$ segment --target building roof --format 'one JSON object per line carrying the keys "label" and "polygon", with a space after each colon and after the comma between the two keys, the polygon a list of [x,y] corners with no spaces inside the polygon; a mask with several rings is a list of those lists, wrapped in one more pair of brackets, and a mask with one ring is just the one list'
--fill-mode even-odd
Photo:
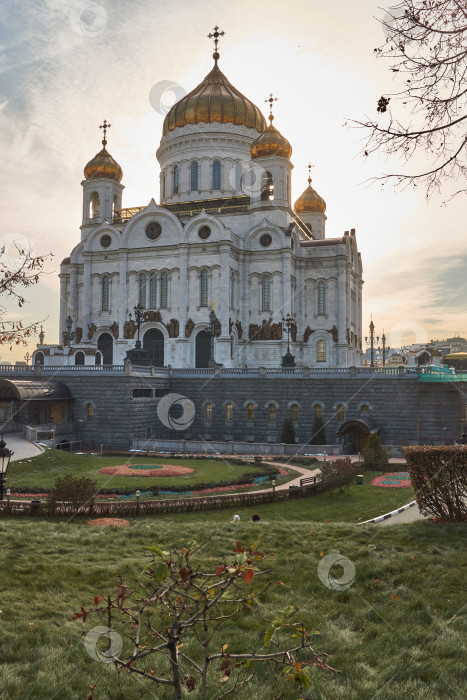
{"label": "building roof", "polygon": [[21,401],[64,400],[73,400],[73,396],[67,386],[61,382],[52,380],[38,379],[2,379],[0,381],[0,399],[15,399]]}

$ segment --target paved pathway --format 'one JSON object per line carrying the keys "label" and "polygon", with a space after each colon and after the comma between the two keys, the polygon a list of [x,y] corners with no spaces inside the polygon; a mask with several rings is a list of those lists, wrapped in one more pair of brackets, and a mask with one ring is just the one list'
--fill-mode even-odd
{"label": "paved pathway", "polygon": [[42,453],[45,449],[27,440],[21,436],[16,434],[5,434],[4,438],[8,449],[13,451],[14,455],[12,456],[11,461],[14,461],[32,457]]}

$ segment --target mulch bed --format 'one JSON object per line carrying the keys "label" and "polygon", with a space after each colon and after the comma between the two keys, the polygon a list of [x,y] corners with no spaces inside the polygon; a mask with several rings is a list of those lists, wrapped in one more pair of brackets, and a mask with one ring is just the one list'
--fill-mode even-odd
{"label": "mulch bed", "polygon": [[409,473],[407,472],[396,472],[394,473],[387,473],[383,475],[379,476],[375,478],[371,481],[371,486],[381,487],[386,488],[406,488],[412,486]]}
{"label": "mulch bed", "polygon": [[87,524],[93,526],[105,527],[105,526],[128,527],[131,523],[127,520],[119,518],[99,518],[93,520],[87,521],[86,525]]}

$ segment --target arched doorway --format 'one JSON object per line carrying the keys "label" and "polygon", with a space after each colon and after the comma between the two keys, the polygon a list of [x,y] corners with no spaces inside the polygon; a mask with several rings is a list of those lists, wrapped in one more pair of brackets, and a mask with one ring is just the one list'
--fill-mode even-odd
{"label": "arched doorway", "polygon": [[100,352],[102,356],[102,365],[113,365],[113,340],[112,336],[108,333],[104,333],[99,336],[97,345]]}
{"label": "arched doorway", "polygon": [[361,418],[348,420],[342,423],[338,431],[338,435],[344,447],[344,452],[348,454],[357,454],[365,448],[370,434],[374,432],[379,432],[379,428],[371,418]]}
{"label": "arched doorway", "polygon": [[161,330],[156,328],[152,328],[145,333],[143,339],[143,348],[149,353],[151,364],[157,367],[164,367],[164,336]]}
{"label": "arched doorway", "polygon": [[211,335],[209,331],[205,330],[202,330],[197,333],[196,340],[195,365],[196,368],[207,368],[209,365],[210,356],[211,340]]}

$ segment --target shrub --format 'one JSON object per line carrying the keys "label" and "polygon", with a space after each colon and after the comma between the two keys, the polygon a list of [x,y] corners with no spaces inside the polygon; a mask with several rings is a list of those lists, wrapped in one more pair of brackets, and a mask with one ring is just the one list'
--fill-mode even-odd
{"label": "shrub", "polygon": [[59,502],[70,505],[77,510],[81,507],[89,503],[97,491],[97,483],[89,478],[83,477],[77,477],[70,474],[57,478],[54,485],[49,494],[48,503],[53,510]]}
{"label": "shrub", "polygon": [[316,445],[322,445],[326,444],[325,430],[323,420],[321,416],[315,417],[312,434],[309,444]]}
{"label": "shrub", "polygon": [[288,444],[295,444],[296,442],[295,433],[293,423],[290,418],[286,418],[283,425],[281,437],[281,442]]}
{"label": "shrub", "polygon": [[365,469],[375,469],[384,470],[388,467],[389,461],[389,454],[387,449],[383,445],[380,436],[376,433],[371,433],[366,446],[362,452],[363,458],[363,465]]}
{"label": "shrub", "polygon": [[403,448],[405,455],[418,506],[423,515],[444,520],[457,521],[467,521],[467,447],[457,446],[420,446]]}
{"label": "shrub", "polygon": [[[304,696],[315,668],[335,671],[325,661],[327,654],[315,652],[312,646],[312,635],[306,630],[296,609],[291,604],[267,616],[259,600],[269,587],[277,585],[271,570],[259,567],[265,556],[258,548],[259,541],[246,548],[238,541],[232,551],[203,567],[196,558],[202,546],[194,544],[190,549],[164,551],[159,547],[147,547],[153,559],[144,563],[144,577],[130,585],[119,576],[115,594],[95,595],[92,605],[87,609],[82,606],[72,619],[86,621],[88,617],[97,616],[109,627],[96,627],[113,632],[106,640],[106,648],[98,652],[100,659],[112,662],[116,671],[115,684],[120,691],[117,696],[122,699],[120,675],[132,676],[135,681],[132,697],[159,696],[158,685],[170,689],[172,698],[179,700],[195,690],[197,698],[215,697],[224,697],[247,685],[259,664],[264,664],[275,688],[275,697],[285,697],[287,684],[300,688],[300,695]],[[263,645],[256,638],[239,648],[228,636],[228,621],[240,622],[247,615],[259,618],[263,624],[261,634]],[[95,649],[98,636],[92,638],[93,630],[88,632]],[[107,688],[109,697],[117,697],[111,690]]]}
{"label": "shrub", "polygon": [[261,464],[262,462],[262,456],[260,455],[255,455],[254,458],[255,463],[257,464]]}
{"label": "shrub", "polygon": [[350,486],[354,482],[359,468],[358,464],[352,462],[350,458],[346,458],[330,461],[322,462],[320,466],[321,470],[321,483],[324,489],[329,490],[331,494],[337,487],[342,493],[346,487],[348,491]]}

